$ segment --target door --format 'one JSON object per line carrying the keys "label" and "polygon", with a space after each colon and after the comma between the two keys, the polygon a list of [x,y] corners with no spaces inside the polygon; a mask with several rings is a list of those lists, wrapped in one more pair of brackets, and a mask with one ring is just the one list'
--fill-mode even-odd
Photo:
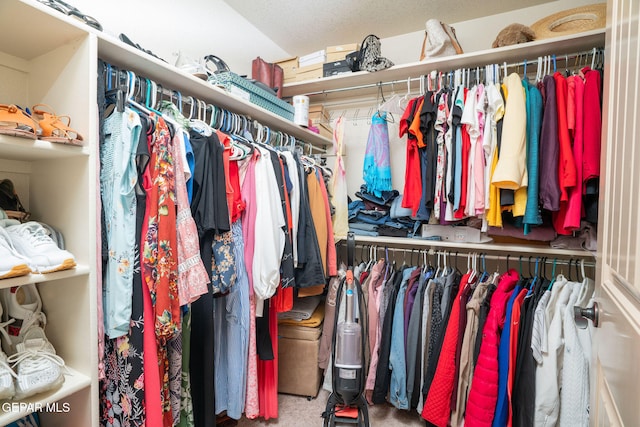
{"label": "door", "polygon": [[638,0],[609,0],[607,8],[606,68],[604,77],[603,150],[604,155],[600,199],[598,274],[599,278],[596,293],[596,301],[601,309],[600,327],[594,329],[591,377],[591,424],[598,426],[635,426],[640,422],[640,380],[640,261],[637,257],[640,246],[638,227],[640,220],[640,148],[638,144],[639,122],[640,64],[638,32],[640,5]]}

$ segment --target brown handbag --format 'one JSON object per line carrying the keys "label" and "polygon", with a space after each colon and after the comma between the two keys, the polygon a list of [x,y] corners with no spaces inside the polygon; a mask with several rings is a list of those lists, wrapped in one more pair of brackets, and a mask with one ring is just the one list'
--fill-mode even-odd
{"label": "brown handbag", "polygon": [[282,88],[284,80],[284,74],[283,70],[279,65],[266,62],[266,61],[259,57],[258,57],[252,61],[252,79],[262,83],[271,88],[274,89],[278,98],[282,98]]}

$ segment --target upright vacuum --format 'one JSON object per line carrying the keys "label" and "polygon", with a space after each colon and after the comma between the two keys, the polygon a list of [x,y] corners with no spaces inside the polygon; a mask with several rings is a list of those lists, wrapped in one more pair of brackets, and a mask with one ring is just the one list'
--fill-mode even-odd
{"label": "upright vacuum", "polygon": [[[332,340],[332,392],[328,399],[325,411],[323,415],[325,427],[332,427],[345,424],[353,424],[359,427],[369,427],[369,420],[367,403],[364,396],[365,376],[364,362],[365,358],[365,343],[363,339],[366,333],[364,320],[367,312],[360,283],[354,276],[353,271],[354,263],[355,241],[353,233],[348,233],[347,240],[347,255],[348,265],[345,278],[341,282],[337,291],[335,318],[335,325]],[[346,299],[345,319],[340,319],[340,308],[344,292]],[[354,314],[357,306],[359,315],[357,319]]]}

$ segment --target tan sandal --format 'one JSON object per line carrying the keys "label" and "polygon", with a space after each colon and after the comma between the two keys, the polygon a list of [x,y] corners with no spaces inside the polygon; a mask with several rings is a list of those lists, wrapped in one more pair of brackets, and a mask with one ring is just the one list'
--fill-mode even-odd
{"label": "tan sandal", "polygon": [[35,117],[38,118],[38,123],[42,131],[41,139],[52,142],[83,146],[84,137],[75,130],[70,128],[71,120],[69,116],[58,116],[53,112],[51,107],[45,104],[37,104],[33,106],[32,111]]}
{"label": "tan sandal", "polygon": [[31,139],[37,139],[37,124],[35,120],[24,111],[14,105],[10,105],[0,104],[0,134],[21,137]]}

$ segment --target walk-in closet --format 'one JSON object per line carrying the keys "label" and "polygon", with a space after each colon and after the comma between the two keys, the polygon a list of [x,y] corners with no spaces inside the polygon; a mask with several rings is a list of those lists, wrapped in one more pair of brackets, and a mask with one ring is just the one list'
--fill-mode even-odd
{"label": "walk-in closet", "polygon": [[640,54],[638,2],[582,0],[473,1],[328,2],[199,0],[143,2],[72,0],[2,0],[0,12],[0,425],[13,427],[414,426],[634,426],[639,418],[636,353],[640,352],[639,184],[637,130]]}

